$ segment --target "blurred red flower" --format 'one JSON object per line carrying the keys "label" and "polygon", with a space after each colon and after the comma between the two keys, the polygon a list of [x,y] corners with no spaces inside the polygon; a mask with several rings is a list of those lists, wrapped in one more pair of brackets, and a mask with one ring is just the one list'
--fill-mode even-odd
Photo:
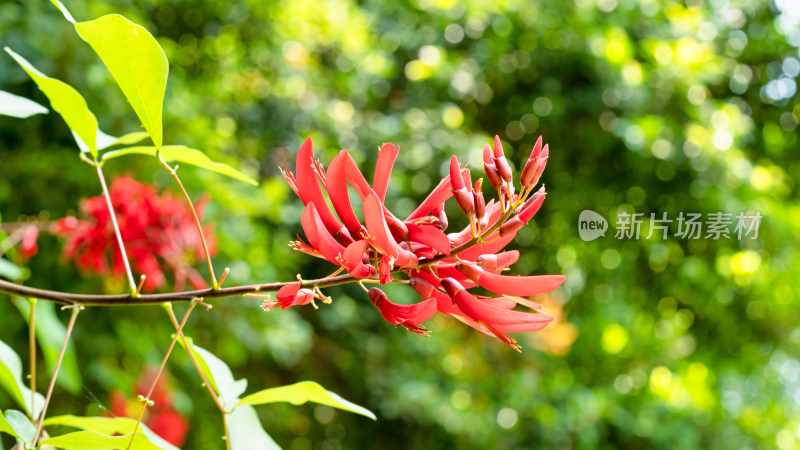
{"label": "blurred red flower", "polygon": [[[556,290],[564,281],[563,275],[525,276],[507,276],[500,273],[518,260],[519,251],[502,251],[513,239],[517,231],[529,222],[542,205],[545,197],[544,187],[534,190],[549,155],[549,147],[539,138],[522,172],[520,193],[516,195],[512,170],[504,155],[500,140],[496,136],[493,148],[486,144],[483,156],[487,177],[500,196],[486,203],[482,192],[483,180],[472,183],[470,171],[460,165],[456,157],[451,157],[450,172],[406,220],[398,219],[384,204],[390,175],[400,148],[390,143],[384,144],[379,151],[373,183],[369,184],[348,152],[344,149],[333,159],[326,170],[314,157],[310,138],[301,146],[296,159],[296,176],[286,168],[282,175],[306,206],[301,221],[307,242],[300,240],[289,243],[293,249],[327,260],[361,281],[406,283],[422,297],[424,301],[411,305],[394,303],[378,288],[368,289],[368,296],[385,320],[422,335],[430,334],[421,324],[439,312],[447,314],[486,334],[497,337],[518,351],[518,343],[506,333],[540,330],[554,319],[539,305],[523,297]],[[313,303],[314,298],[328,300],[318,289],[296,282],[279,291],[274,301],[265,301],[263,309]],[[443,204],[453,196],[470,223],[457,233],[445,234],[448,222]],[[348,184],[361,199],[364,224],[358,219],[349,197]],[[474,294],[469,290],[478,286],[496,294],[493,298]],[[536,312],[513,310],[518,304]],[[334,209],[329,208],[323,188]]]}
{"label": "blurred red flower", "polygon": [[[159,379],[150,398],[154,405],[147,408],[143,421],[152,431],[168,442],[179,447],[185,443],[185,438],[189,428],[189,422],[178,412],[173,407],[171,394],[167,388],[168,382],[168,376],[165,372]],[[112,416],[137,418],[141,410],[142,403],[134,400],[120,390],[113,390],[110,396],[110,412]],[[157,372],[154,368],[149,367],[139,379],[134,388],[134,394],[141,394],[146,395]]]}
{"label": "blurred red flower", "polygon": [[[142,290],[151,291],[166,284],[164,270],[172,271],[176,290],[183,290],[187,281],[197,290],[208,286],[196,270],[190,266],[204,257],[203,247],[191,211],[183,200],[173,196],[168,192],[158,195],[153,188],[138,182],[129,177],[121,177],[112,183],[109,191],[122,238],[133,270],[147,276]],[[79,269],[102,275],[123,275],[124,266],[111,223],[106,201],[102,195],[82,201],[80,209],[84,218],[66,217],[57,222],[54,231],[67,238],[63,253],[66,259],[74,262]],[[216,254],[216,242],[212,234],[213,226],[205,225],[204,230],[211,255]],[[202,197],[196,204],[198,216],[202,218],[202,211],[207,201]]]}

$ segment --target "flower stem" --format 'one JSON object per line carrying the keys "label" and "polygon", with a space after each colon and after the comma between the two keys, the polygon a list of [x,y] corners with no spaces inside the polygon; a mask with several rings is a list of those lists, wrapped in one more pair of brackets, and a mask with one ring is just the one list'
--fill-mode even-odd
{"label": "flower stem", "polygon": [[146,396],[142,401],[142,408],[134,429],[131,435],[131,439],[127,448],[130,449],[140,425],[147,407],[151,402],[150,398],[153,392],[169,358],[177,340],[179,334],[182,334],[182,330],[190,315],[198,302],[192,300],[180,324],[176,327],[177,332],[173,338],[157,372]]}
{"label": "flower stem", "polygon": [[176,330],[176,336],[179,336],[197,372],[215,403],[215,404],[223,416],[223,420],[225,435],[226,447],[230,450],[230,443],[227,425],[225,418],[226,411],[219,397],[200,366],[192,350],[190,345],[177,321],[175,314],[170,303],[166,303],[165,308]]}
{"label": "flower stem", "polygon": [[190,196],[184,187],[177,173],[176,169],[171,167],[159,155],[159,159],[161,164],[172,176],[180,188],[187,203],[192,213],[201,241],[208,267],[212,288],[212,289],[217,290],[220,288],[216,278],[213,267],[210,254],[199,217]]}
{"label": "flower stem", "polygon": [[112,224],[115,234],[126,272],[129,283],[131,293],[136,293],[136,284],[134,280],[130,265],[124,245],[124,244],[113,207],[108,188],[100,164],[95,164],[96,169],[102,188],[109,212]]}
{"label": "flower stem", "polygon": [[29,335],[30,379],[31,401],[31,409],[29,412],[29,416],[33,421],[33,411],[35,402],[36,390],[36,351],[35,328],[35,312],[36,298],[28,298],[30,306],[29,323]]}
{"label": "flower stem", "polygon": [[[36,432],[31,442],[32,447],[36,449],[36,444],[40,435],[41,435],[43,424],[46,414],[53,392],[58,373],[59,373],[72,331],[74,327],[79,312],[83,309],[82,305],[74,304],[69,307],[73,310],[67,327],[65,336],[54,371],[53,375],[50,382],[45,400],[45,402],[38,421]],[[35,409],[35,405],[31,404],[31,410]]]}

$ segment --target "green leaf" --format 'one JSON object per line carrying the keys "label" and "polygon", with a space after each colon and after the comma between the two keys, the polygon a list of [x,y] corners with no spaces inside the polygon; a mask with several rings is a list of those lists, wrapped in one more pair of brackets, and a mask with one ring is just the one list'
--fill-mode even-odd
{"label": "green leaf", "polygon": [[[41,348],[48,369],[51,373],[56,365],[62,344],[66,335],[66,328],[56,315],[55,304],[51,302],[40,301],[36,303],[35,324],[36,337]],[[64,356],[58,378],[57,383],[73,394],[78,394],[81,390],[81,379],[74,345],[70,341]],[[15,297],[13,301],[26,321],[29,320],[30,310],[30,303],[23,298]]]}
{"label": "green leaf", "polygon": [[23,68],[49,99],[53,108],[63,117],[69,128],[75,132],[88,147],[93,156],[97,157],[96,134],[98,127],[97,119],[89,109],[83,97],[74,88],[59,80],[48,77],[39,71],[26,60],[6,46],[5,51],[13,57]]}
{"label": "green leaf", "polygon": [[72,16],[63,4],[58,0],[51,0],[51,4],[52,2],[62,13],[66,19],[70,22],[74,24],[75,22],[74,18]]}
{"label": "green leaf", "polygon": [[247,396],[240,401],[237,406],[246,404],[255,405],[278,402],[288,402],[296,405],[300,405],[310,401],[348,411],[368,417],[376,421],[376,417],[372,412],[365,408],[344,399],[335,393],[327,390],[317,383],[309,381],[304,381],[289,385],[267,389],[255,393]]}
{"label": "green leaf", "polygon": [[[258,185],[256,181],[237,170],[225,164],[213,161],[201,151],[181,145],[168,145],[161,148],[161,156],[166,161],[177,161],[193,165],[225,175],[253,185]],[[156,148],[152,146],[136,146],[107,152],[102,157],[103,161],[126,155],[135,154],[152,155],[156,155]]]}
{"label": "green leaf", "polygon": [[60,449],[71,450],[114,450],[119,449],[140,450],[159,450],[160,447],[150,442],[144,434],[138,432],[134,437],[132,445],[128,446],[131,440],[131,435],[115,436],[110,436],[92,431],[79,431],[43,440],[39,443],[43,446],[47,444]]}
{"label": "green leaf", "polygon": [[[43,425],[50,426],[58,425],[72,427],[105,435],[122,434],[128,434],[132,433],[136,425],[136,420],[124,417],[82,417],[70,415],[65,415],[46,418]],[[145,425],[142,422],[139,426],[139,433],[143,434],[149,442],[164,450],[177,450],[177,448],[156,434]]]}
{"label": "green leaf", "polygon": [[[129,145],[137,143],[145,139],[149,136],[147,132],[132,132],[124,135],[118,138],[107,134],[103,132],[98,127],[96,141],[97,150],[103,150],[109,147],[120,145]],[[73,132],[73,136],[81,151],[88,151],[88,147],[83,142],[77,134]]]}
{"label": "green leaf", "polygon": [[[11,347],[0,341],[0,384],[18,404],[24,408],[26,412],[31,412],[31,390],[22,382],[22,366],[20,358]],[[36,392],[35,405],[33,408],[33,417],[38,417],[44,405],[44,397],[40,394]]]}
{"label": "green leaf", "polygon": [[36,429],[35,427],[24,413],[14,410],[7,410],[4,415],[0,415],[0,432],[5,432],[23,441],[24,443],[29,445],[35,435]]}
{"label": "green leaf", "polygon": [[19,280],[22,276],[22,269],[12,263],[6,259],[0,258],[0,275],[11,280]]}
{"label": "green leaf", "polygon": [[[219,396],[224,406],[228,409],[232,409],[239,401],[239,396],[246,390],[247,384],[247,380],[243,379],[239,380],[235,380],[229,367],[221,360],[210,352],[198,346],[194,345],[191,339],[187,337],[188,344],[199,364],[201,369],[208,379],[212,386]],[[183,346],[183,339],[177,339],[181,346]]]}
{"label": "green leaf", "polygon": [[50,111],[43,106],[29,99],[0,90],[0,115],[5,115],[22,119],[38,114],[48,113]]}
{"label": "green leaf", "polygon": [[281,449],[263,428],[263,427],[254,408],[248,405],[242,405],[230,413],[226,414],[224,418],[226,422],[231,446],[231,450],[264,450]]}
{"label": "green leaf", "polygon": [[162,147],[162,108],[169,67],[165,54],[153,36],[144,28],[117,14],[110,14],[91,21],[74,23],[75,28],[82,39],[89,43],[102,60],[132,106],[157,148]]}

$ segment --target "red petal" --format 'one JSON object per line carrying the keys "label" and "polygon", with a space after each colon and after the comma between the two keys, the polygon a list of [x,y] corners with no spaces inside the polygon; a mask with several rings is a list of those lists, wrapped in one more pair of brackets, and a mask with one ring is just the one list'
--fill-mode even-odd
{"label": "red petal", "polygon": [[312,203],[316,206],[317,211],[321,219],[325,226],[332,235],[337,235],[342,230],[342,224],[333,216],[323,195],[318,180],[318,176],[314,169],[314,158],[311,138],[308,138],[299,149],[296,161],[296,173],[297,193],[305,205]]}
{"label": "red petal", "polygon": [[457,157],[454,154],[451,158],[450,167],[449,166],[451,185],[452,189],[457,191],[465,188],[464,181]]}
{"label": "red petal", "polygon": [[505,309],[490,305],[477,299],[467,291],[461,291],[452,297],[455,303],[465,314],[473,319],[484,323],[490,326],[514,326],[533,327],[543,324],[542,327],[553,320],[553,317],[545,314],[529,313]]}
{"label": "red petal", "polygon": [[352,235],[357,236],[359,231],[362,227],[355,213],[351,204],[347,187],[347,168],[349,155],[346,150],[342,150],[331,162],[328,167],[326,179],[327,180],[326,187],[332,204],[336,212]]}
{"label": "red petal", "polygon": [[437,186],[412,214],[405,220],[408,221],[425,216],[452,196],[450,179],[449,175],[447,177],[443,178]]}
{"label": "red petal", "polygon": [[491,291],[502,295],[525,296],[529,296],[552,291],[558,288],[565,280],[565,276],[561,275],[517,276],[508,276],[496,274],[485,271],[479,267],[465,264],[460,264],[460,270],[479,285]]}
{"label": "red petal", "polygon": [[[304,229],[311,242],[312,238],[311,235],[315,234],[319,250],[327,260],[336,264],[340,264],[340,258],[346,249],[340,244],[329,234],[321,220],[313,203],[310,203],[306,208],[301,220],[304,225]],[[311,229],[306,229],[305,224],[310,222]]]}
{"label": "red petal", "polygon": [[279,289],[275,296],[279,300],[292,300],[300,288],[300,282],[295,282],[286,285]]}
{"label": "red petal", "polygon": [[450,242],[447,236],[441,231],[433,225],[415,225],[406,223],[406,225],[409,231],[411,241],[421,243],[426,245],[446,255],[450,255]]}
{"label": "red petal", "polygon": [[378,251],[394,260],[399,267],[415,267],[418,263],[417,258],[413,253],[400,247],[392,237],[384,215],[382,203],[375,194],[368,194],[364,201],[363,208],[366,227],[371,236],[371,243]]}
{"label": "red petal", "polygon": [[373,183],[373,189],[382,202],[385,198],[387,189],[392,169],[399,151],[399,147],[391,143],[387,143],[383,145],[379,151]]}

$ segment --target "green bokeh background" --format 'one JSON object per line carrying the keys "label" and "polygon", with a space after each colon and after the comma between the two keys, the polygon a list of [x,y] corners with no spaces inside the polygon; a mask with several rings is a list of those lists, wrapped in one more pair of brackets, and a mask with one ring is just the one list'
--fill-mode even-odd
{"label": "green bokeh background", "polygon": [[[400,217],[410,212],[444,174],[451,153],[479,168],[481,147],[499,133],[511,162],[519,167],[541,133],[552,151],[543,180],[549,195],[533,224],[520,232],[514,246],[522,251],[516,274],[564,273],[568,282],[544,299],[559,316],[548,331],[517,336],[525,351],[521,354],[444,316],[429,323],[434,335],[425,339],[385,323],[357,287],[329,288],[333,305],[263,313],[256,299],[231,298],[193,316],[186,333],[230,364],[236,376],[248,379],[253,390],[309,379],[377,412],[378,422],[323,407],[279,405],[258,407],[265,428],[284,448],[796,448],[800,443],[800,295],[797,247],[800,230],[797,76],[800,72],[800,8],[790,0],[762,1],[692,0],[685,2],[614,0],[463,2],[448,0],[370,2],[342,0],[246,1],[148,1],[64,2],[79,21],[119,12],[156,35],[171,63],[164,110],[164,143],[190,145],[261,180],[257,188],[186,166],[180,172],[193,197],[210,196],[205,220],[215,223],[220,250],[214,265],[232,268],[229,285],[326,275],[333,267],[289,250],[287,244],[299,231],[300,204],[277,173],[308,135],[324,163],[345,147],[370,176],[379,145],[390,140],[401,147],[386,202]],[[79,162],[76,147],[62,119],[53,113],[22,120],[0,116],[0,213],[6,222],[73,215],[82,199],[100,193],[90,167]],[[57,387],[52,413],[105,414],[110,389],[129,391],[145,365],[159,364],[173,330],[161,308],[89,309],[80,316],[74,338],[81,381]],[[117,135],[139,129],[138,120],[98,58],[49,2],[13,0],[0,3],[0,39],[45,73],[70,83],[84,95],[104,131]],[[615,217],[622,211],[663,214],[757,211],[764,217],[756,240],[659,238],[615,239]],[[185,354],[178,351],[167,366],[178,409],[192,420],[187,448],[220,448],[221,421]],[[62,241],[42,235],[39,254],[28,263],[27,285],[76,292],[119,292],[124,281],[84,277],[59,258]],[[109,177],[125,175],[175,191],[168,175],[149,157],[132,157],[107,163]],[[0,294],[0,337],[26,358],[26,325],[7,295]],[[0,89],[49,104],[11,58],[0,56]],[[596,211],[612,222],[607,236],[587,243],[578,238],[577,217],[584,208]],[[409,289],[391,289],[395,302],[416,301]],[[11,400],[0,393],[0,408],[12,407]],[[38,379],[48,379],[41,364]]]}

